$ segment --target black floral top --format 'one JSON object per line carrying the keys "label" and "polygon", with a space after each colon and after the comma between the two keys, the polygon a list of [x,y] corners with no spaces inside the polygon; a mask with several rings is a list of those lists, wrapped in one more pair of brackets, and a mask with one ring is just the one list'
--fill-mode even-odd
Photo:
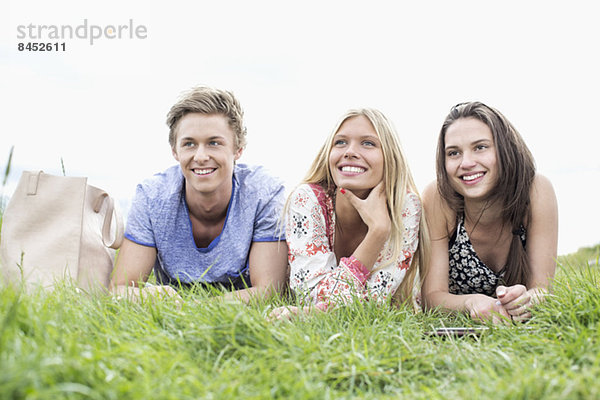
{"label": "black floral top", "polygon": [[[479,259],[471,243],[464,225],[464,214],[458,218],[456,233],[449,242],[449,293],[458,295],[479,293],[495,297],[495,291],[497,286],[504,282],[502,280],[506,266],[498,273],[494,272]],[[524,247],[526,243],[526,232],[523,226],[518,232]]]}

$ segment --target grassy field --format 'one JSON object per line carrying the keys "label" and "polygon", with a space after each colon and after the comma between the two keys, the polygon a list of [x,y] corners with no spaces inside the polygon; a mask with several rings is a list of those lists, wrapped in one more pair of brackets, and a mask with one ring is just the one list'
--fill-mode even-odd
{"label": "grassy field", "polygon": [[[65,284],[50,294],[25,294],[10,288],[0,288],[0,399],[222,399],[239,398],[262,399],[279,398],[296,399],[384,398],[437,399],[497,398],[510,399],[600,399],[600,273],[597,267],[581,260],[589,256],[580,254],[561,258],[555,286],[555,295],[537,309],[531,321],[525,324],[489,328],[478,337],[432,337],[426,333],[440,326],[478,326],[464,317],[358,304],[327,314],[319,314],[289,322],[268,322],[266,317],[271,307],[282,303],[282,299],[246,306],[214,302],[206,291],[194,290],[182,294],[187,301],[179,309],[172,300],[135,304],[105,296],[90,297]],[[598,247],[590,251],[597,261]]]}

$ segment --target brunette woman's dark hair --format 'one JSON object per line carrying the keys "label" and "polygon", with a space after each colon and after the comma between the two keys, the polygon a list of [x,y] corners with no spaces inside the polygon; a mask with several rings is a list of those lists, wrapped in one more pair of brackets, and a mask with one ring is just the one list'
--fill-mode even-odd
{"label": "brunette woman's dark hair", "polygon": [[450,183],[445,166],[445,136],[448,128],[457,120],[467,118],[474,118],[484,123],[490,128],[495,145],[498,169],[497,180],[493,190],[488,194],[487,200],[488,204],[500,205],[502,222],[511,228],[513,235],[506,266],[506,270],[503,278],[506,285],[522,284],[527,286],[530,276],[530,268],[520,235],[530,219],[530,191],[536,172],[534,158],[521,136],[505,116],[495,109],[480,102],[467,102],[458,104],[451,109],[442,126],[438,140],[436,162],[437,185],[439,193],[451,209],[456,212],[457,217],[464,213],[465,209],[463,196],[456,192]]}

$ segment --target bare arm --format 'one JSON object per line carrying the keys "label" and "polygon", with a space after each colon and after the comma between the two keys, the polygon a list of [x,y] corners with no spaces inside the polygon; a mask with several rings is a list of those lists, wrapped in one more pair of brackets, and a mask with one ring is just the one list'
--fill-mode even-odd
{"label": "bare arm", "polygon": [[249,261],[249,265],[250,279],[253,286],[249,288],[227,293],[222,297],[226,300],[239,300],[246,303],[253,297],[267,297],[272,294],[281,291],[286,282],[288,248],[285,241],[278,242],[254,242],[250,248]]}
{"label": "bare arm", "polygon": [[527,255],[531,269],[531,277],[527,285],[528,289],[541,288],[547,289],[550,285],[550,281],[554,276],[556,265],[558,237],[558,209],[556,197],[553,187],[548,179],[540,175],[536,175],[532,186],[530,199],[531,213],[531,221],[528,225],[527,234]]}
{"label": "bare arm", "polygon": [[491,319],[495,322],[499,322],[498,314],[507,317],[507,311],[492,297],[479,294],[456,295],[449,293],[449,264],[448,260],[449,226],[454,224],[455,216],[445,205],[437,190],[436,183],[434,182],[427,186],[423,193],[423,200],[431,241],[431,252],[429,272],[425,278],[422,289],[422,294],[425,308],[432,309],[438,307],[448,310],[468,313],[474,319]]}
{"label": "bare arm", "polygon": [[522,285],[517,285],[506,288],[498,287],[497,297],[515,320],[523,320],[531,317],[529,310],[530,306],[537,303],[543,299],[548,290],[555,273],[557,252],[558,234],[558,207],[555,192],[549,180],[541,175],[536,175],[531,190],[530,196],[531,218],[527,228],[527,255],[531,270],[531,275],[526,288]]}
{"label": "bare arm", "polygon": [[156,248],[140,245],[126,238],[125,238],[119,252],[110,285],[111,291],[115,294],[122,295],[131,294],[135,295],[140,291],[128,289],[129,288],[138,286],[139,282],[145,282],[151,273],[156,260],[157,253]]}
{"label": "bare arm", "polygon": [[454,298],[448,291],[449,284],[448,277],[449,272],[448,253],[448,221],[451,217],[443,205],[434,181],[425,188],[422,195],[424,208],[431,241],[431,251],[429,272],[425,277],[422,289],[422,295],[425,307],[431,309],[440,306],[450,309],[464,311],[464,302]]}

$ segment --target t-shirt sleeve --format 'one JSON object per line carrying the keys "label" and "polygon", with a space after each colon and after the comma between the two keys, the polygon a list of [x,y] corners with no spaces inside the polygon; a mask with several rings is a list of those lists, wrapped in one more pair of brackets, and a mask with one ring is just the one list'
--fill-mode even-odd
{"label": "t-shirt sleeve", "polygon": [[139,184],[136,189],[136,192],[129,211],[127,221],[125,232],[125,237],[135,243],[146,246],[156,247],[156,243],[151,221],[150,217],[151,213],[148,204],[148,197],[143,185]]}
{"label": "t-shirt sleeve", "polygon": [[285,200],[285,193],[283,184],[278,182],[273,185],[273,189],[267,194],[259,206],[255,220],[252,241],[259,242],[269,242],[285,240],[285,235],[281,231],[279,223],[282,213],[283,207]]}

